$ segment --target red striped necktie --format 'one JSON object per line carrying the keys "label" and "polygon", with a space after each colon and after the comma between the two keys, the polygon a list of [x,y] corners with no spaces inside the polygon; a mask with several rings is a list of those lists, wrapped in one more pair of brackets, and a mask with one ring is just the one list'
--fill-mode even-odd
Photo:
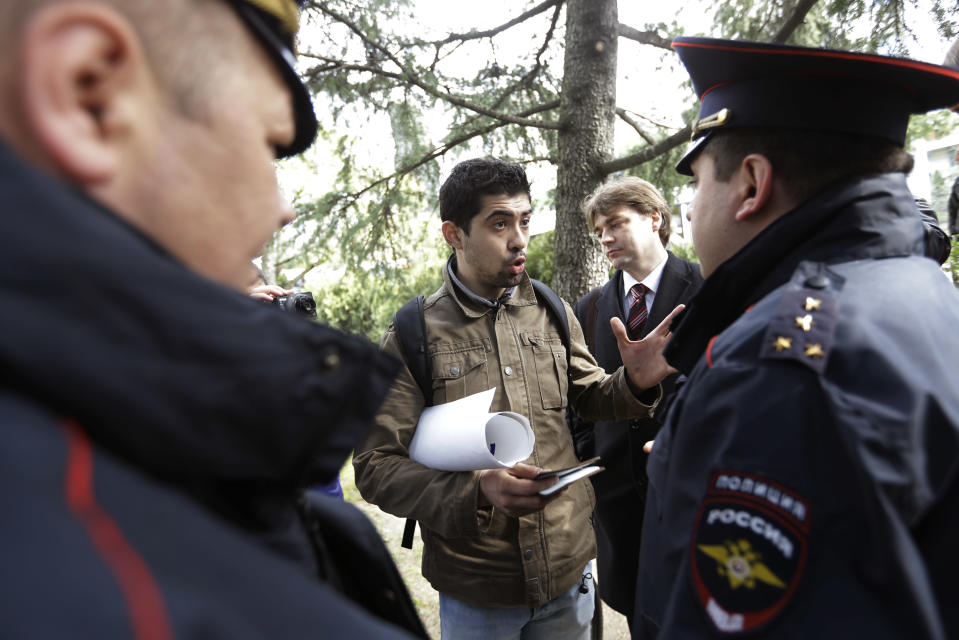
{"label": "red striped necktie", "polygon": [[640,283],[636,283],[630,290],[627,296],[628,311],[627,314],[627,327],[629,331],[630,338],[634,340],[640,337],[648,315],[645,298],[647,287]]}

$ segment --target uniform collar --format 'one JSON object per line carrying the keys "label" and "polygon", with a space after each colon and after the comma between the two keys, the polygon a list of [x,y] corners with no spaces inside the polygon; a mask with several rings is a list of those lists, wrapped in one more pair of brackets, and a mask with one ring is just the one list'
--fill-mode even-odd
{"label": "uniform collar", "polygon": [[807,260],[831,264],[854,260],[918,254],[923,254],[923,229],[914,201],[903,174],[872,174],[843,181],[815,196],[771,224],[709,276],[674,325],[678,326],[664,353],[671,365],[688,375],[704,351],[710,339],[727,328],[750,306],[787,281],[800,262]]}
{"label": "uniform collar", "polygon": [[26,165],[0,142],[0,235],[16,239],[0,259],[0,307],[6,311],[0,339],[1,390],[32,397],[56,414],[76,420],[97,443],[159,477],[259,481],[281,487],[330,480],[362,438],[399,365],[372,345],[281,311],[197,275],[106,208],[63,183]]}

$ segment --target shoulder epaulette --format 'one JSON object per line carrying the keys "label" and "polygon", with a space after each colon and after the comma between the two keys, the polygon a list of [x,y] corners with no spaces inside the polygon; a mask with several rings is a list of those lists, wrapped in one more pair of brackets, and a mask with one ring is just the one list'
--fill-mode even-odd
{"label": "shoulder epaulette", "polygon": [[787,288],[782,292],[778,307],[770,318],[760,350],[760,358],[798,361],[820,374],[825,370],[833,344],[839,309],[839,301],[832,286],[833,282],[825,273],[819,272],[806,277],[799,288]]}

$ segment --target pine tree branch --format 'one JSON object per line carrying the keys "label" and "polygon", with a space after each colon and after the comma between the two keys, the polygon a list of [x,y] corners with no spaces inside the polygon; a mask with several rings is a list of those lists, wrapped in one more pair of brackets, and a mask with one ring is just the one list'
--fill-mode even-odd
{"label": "pine tree branch", "polygon": [[298,56],[302,58],[310,58],[324,63],[323,66],[314,67],[308,70],[303,74],[309,78],[314,77],[319,74],[337,71],[356,71],[384,77],[399,81],[404,81],[405,77],[401,74],[395,72],[391,72],[377,66],[352,63],[307,52],[299,52]]}
{"label": "pine tree branch", "polygon": [[[618,158],[604,163],[598,167],[598,175],[603,176],[637,166],[664,154],[688,140],[691,134],[691,127],[687,125],[684,129],[634,154]],[[818,0],[800,0],[773,38],[774,42],[785,42],[789,37],[802,22],[808,13]],[[624,28],[637,34],[644,35],[630,28],[620,24],[620,34],[647,44],[655,44],[635,37],[623,32]]]}
{"label": "pine tree branch", "polygon": [[[509,124],[536,128],[557,130],[561,128],[561,124],[554,121],[535,120],[518,117],[488,109],[458,96],[443,92],[422,81],[414,71],[405,65],[382,45],[368,37],[358,26],[344,16],[329,8],[323,2],[315,5],[325,14],[348,27],[355,34],[371,49],[379,52],[400,69],[399,77],[405,82],[417,87],[428,94],[454,105]],[[382,76],[390,73],[384,70]]]}
{"label": "pine tree branch", "polygon": [[[448,139],[441,145],[431,150],[416,160],[405,165],[388,176],[378,179],[358,191],[344,195],[340,200],[348,201],[346,207],[355,202],[365,194],[381,185],[386,184],[412,172],[421,166],[446,153],[457,146],[473,138],[487,134],[508,124],[502,120],[481,128],[465,132],[453,138]],[[526,116],[558,108],[561,103],[558,99],[520,112],[521,116]]]}
{"label": "pine tree branch", "polygon": [[[541,45],[534,58],[534,64],[532,68],[518,80],[503,91],[497,98],[493,105],[494,110],[499,108],[506,100],[511,95],[523,87],[529,87],[532,83],[543,67],[541,59],[553,38],[562,7],[562,3],[557,4],[549,27]],[[474,121],[481,116],[477,116],[473,118]]]}
{"label": "pine tree branch", "polygon": [[651,145],[655,144],[655,139],[642,128],[639,122],[630,115],[625,109],[617,107],[616,109],[616,113],[621,119],[632,127],[647,143]]}
{"label": "pine tree branch", "polygon": [[671,50],[671,40],[663,37],[655,31],[641,31],[620,22],[617,27],[617,33],[619,36],[634,40],[642,44],[646,44],[669,50]]}
{"label": "pine tree branch", "polygon": [[[347,207],[351,206],[364,195],[377,187],[394,181],[412,172],[421,166],[446,153],[457,146],[473,138],[487,134],[508,124],[504,122],[495,122],[485,127],[467,132],[447,140],[440,146],[425,154],[415,161],[403,166],[392,174],[379,179],[375,181],[358,191],[343,195],[339,198],[336,207]],[[541,112],[558,108],[560,104],[559,99],[524,110],[521,115],[526,116]],[[289,281],[295,282],[301,279],[312,270],[326,261],[321,259],[311,263],[307,263],[298,275]],[[529,158],[519,163],[526,164],[543,160],[555,161],[551,158]]]}
{"label": "pine tree branch", "polygon": [[636,153],[606,162],[599,166],[598,175],[604,176],[640,165],[669,151],[690,139],[691,126],[686,127],[661,141]]}
{"label": "pine tree branch", "polygon": [[555,6],[558,8],[563,4],[564,0],[545,0],[545,1],[527,11],[513,19],[495,28],[479,32],[475,31],[464,34],[451,34],[442,40],[429,42],[417,42],[416,44],[420,46],[435,46],[440,47],[446,44],[493,37]]}
{"label": "pine tree branch", "polygon": [[792,34],[802,23],[805,17],[818,0],[799,0],[791,15],[787,17],[785,21],[773,37],[771,42],[781,43],[785,43]]}

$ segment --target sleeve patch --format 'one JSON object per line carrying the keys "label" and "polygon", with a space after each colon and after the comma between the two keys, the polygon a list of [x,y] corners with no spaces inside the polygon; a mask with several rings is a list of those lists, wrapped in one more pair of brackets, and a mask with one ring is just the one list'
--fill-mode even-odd
{"label": "sleeve patch", "polygon": [[699,512],[691,540],[690,559],[693,586],[708,618],[720,633],[731,634],[752,631],[773,620],[792,598],[804,570],[808,550],[807,536],[810,513],[807,500],[776,483],[754,475],[720,470],[713,477]]}

